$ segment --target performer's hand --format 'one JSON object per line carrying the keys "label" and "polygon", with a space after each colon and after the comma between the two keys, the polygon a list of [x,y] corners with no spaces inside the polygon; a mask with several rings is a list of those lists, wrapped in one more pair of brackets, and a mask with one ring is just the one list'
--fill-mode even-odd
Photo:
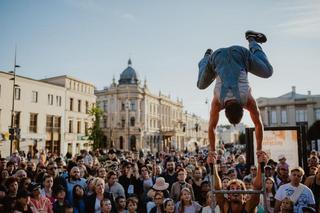
{"label": "performer's hand", "polygon": [[261,164],[259,163],[264,163],[266,165],[268,161],[268,156],[265,152],[260,150],[261,151],[257,151],[257,152],[258,163]]}
{"label": "performer's hand", "polygon": [[212,49],[207,49],[205,53],[205,57],[207,55],[211,55],[213,51]]}
{"label": "performer's hand", "polygon": [[207,163],[210,164],[216,164],[217,158],[217,153],[214,151],[209,151],[207,159]]}

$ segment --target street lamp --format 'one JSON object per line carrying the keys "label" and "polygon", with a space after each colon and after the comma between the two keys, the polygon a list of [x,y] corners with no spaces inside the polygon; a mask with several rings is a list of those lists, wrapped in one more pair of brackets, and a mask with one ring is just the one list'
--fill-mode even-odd
{"label": "street lamp", "polygon": [[13,85],[12,90],[13,88],[12,101],[11,118],[11,124],[9,132],[10,132],[10,157],[12,154],[12,149],[14,137],[14,133],[16,132],[17,134],[17,130],[14,129],[14,120],[15,100],[15,89],[20,86],[15,83],[16,77],[16,68],[19,68],[20,66],[16,64],[16,52],[15,50],[14,67],[13,71],[9,72],[13,74],[13,78],[9,79],[12,80],[13,80]]}

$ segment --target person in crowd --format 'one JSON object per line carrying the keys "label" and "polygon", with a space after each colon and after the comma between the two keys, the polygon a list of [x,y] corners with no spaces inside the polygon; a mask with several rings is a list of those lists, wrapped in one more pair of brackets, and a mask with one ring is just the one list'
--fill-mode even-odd
{"label": "person in crowd", "polygon": [[318,170],[316,174],[312,176],[309,176],[305,181],[305,185],[309,188],[310,188],[315,198],[318,199],[316,203],[315,202],[316,208],[319,212],[320,210],[320,178],[320,171]]}
{"label": "person in crowd", "polygon": [[80,170],[78,166],[74,166],[70,171],[70,175],[68,179],[67,180],[67,199],[70,205],[74,204],[73,203],[73,188],[75,185],[79,185],[83,187],[84,189],[86,186],[86,181],[85,179],[80,177]]}
{"label": "person in crowd", "polygon": [[175,205],[174,201],[170,198],[166,198],[163,203],[163,212],[166,213],[174,213],[175,211]]}
{"label": "person in crowd", "polygon": [[194,195],[192,185],[186,182],[186,170],[183,168],[182,168],[177,171],[178,179],[178,181],[173,184],[171,189],[170,196],[176,203],[180,198],[180,195],[181,191],[183,188],[187,188],[189,189],[191,194],[192,200],[194,200]]}
{"label": "person in crowd", "polygon": [[67,186],[67,180],[63,177],[59,175],[59,172],[58,167],[56,162],[49,162],[46,167],[47,173],[52,176],[53,180],[52,192],[55,193],[56,193],[56,189],[60,187],[58,186],[63,186],[66,190]]}
{"label": "person in crowd", "polygon": [[200,199],[201,191],[201,184],[203,180],[202,178],[203,176],[202,172],[202,168],[200,167],[195,167],[195,168],[193,172],[192,183],[192,187],[194,194],[195,197],[195,201],[197,201],[199,202],[201,198]]}
{"label": "person in crowd", "polygon": [[12,176],[13,175],[16,168],[15,167],[15,163],[11,161],[8,161],[6,165],[6,168],[9,174],[9,176]]}
{"label": "person in crowd", "polygon": [[[256,208],[259,203],[260,197],[258,194],[251,195],[249,200],[246,200],[244,194],[229,194],[228,199],[222,194],[217,194],[216,196],[217,202],[220,208],[224,212],[241,212],[243,211],[250,212]],[[261,163],[267,163],[267,155],[263,152],[258,152],[258,171],[252,187],[256,190],[260,190],[262,188]],[[221,180],[219,176],[218,177],[217,167],[215,166],[216,162],[216,155],[213,153],[209,153],[207,161],[209,164],[213,164],[214,171],[213,171],[215,182],[215,186],[214,186],[216,190],[221,190],[222,186]],[[245,185],[241,180],[235,179],[229,182],[228,186],[228,190],[246,190]]]}
{"label": "person in crowd", "polygon": [[94,192],[94,185],[93,180],[94,182],[95,177],[91,176],[92,177],[88,177],[86,185],[88,186],[85,188],[85,193],[86,197],[87,197],[93,194]]}
{"label": "person in crowd", "polygon": [[100,204],[102,200],[106,198],[110,200],[112,203],[113,210],[115,210],[114,198],[112,194],[113,193],[109,193],[105,192],[105,181],[102,179],[97,177],[94,181],[94,193],[88,197],[86,201],[86,205],[87,213],[95,213],[101,211],[101,206]]}
{"label": "person in crowd", "polygon": [[318,170],[318,166],[312,166],[307,169],[309,169],[308,172],[308,177],[311,176],[317,175],[316,174]]}
{"label": "person in crowd", "polygon": [[150,213],[162,213],[163,211],[163,204],[162,206],[164,198],[164,197],[162,192],[158,191],[159,192],[155,192],[155,194],[153,198],[155,206],[150,210]]}
{"label": "person in crowd", "polygon": [[137,213],[138,203],[138,199],[135,197],[131,197],[127,199],[127,212],[125,213]]}
{"label": "person in crowd", "polygon": [[7,191],[4,197],[1,201],[1,203],[3,206],[4,213],[5,212],[12,212],[12,210],[14,207],[16,200],[16,198],[18,190],[18,182],[16,178],[12,176],[10,177],[8,177],[5,184]]}
{"label": "person in crowd", "polygon": [[209,181],[203,181],[201,184],[201,190],[199,203],[202,205],[205,205],[206,201],[206,197],[207,193],[211,190],[211,186]]}
{"label": "person in crowd", "polygon": [[69,204],[65,198],[66,198],[66,191],[64,187],[60,185],[56,188],[55,195],[55,197],[56,199],[53,205],[53,212],[56,213],[64,213],[69,205]]}
{"label": "person in crowd", "polygon": [[165,178],[165,180],[168,184],[169,182],[169,186],[168,190],[171,191],[171,188],[174,182],[175,183],[177,180],[177,175],[175,171],[175,162],[174,160],[170,160],[166,162],[166,169],[160,176]]}
{"label": "person in crowd", "polygon": [[302,211],[302,207],[308,206],[315,207],[315,201],[314,196],[312,192],[308,187],[301,183],[304,174],[304,170],[300,167],[296,167],[290,170],[290,182],[279,187],[279,188],[276,193],[275,198],[276,200],[274,212],[278,213],[280,209],[280,205],[282,200],[288,197],[293,201],[294,205],[294,212],[297,213],[301,213]]}
{"label": "person in crowd", "polygon": [[116,212],[119,213],[125,213],[126,211],[126,201],[125,197],[121,196],[119,196],[115,199],[116,207]]}
{"label": "person in crowd", "polygon": [[28,188],[31,182],[32,182],[30,178],[29,177],[25,177],[21,179],[18,187],[20,192],[20,190],[23,190],[28,191]]}
{"label": "person in crowd", "polygon": [[213,205],[215,207],[214,210],[215,213],[220,213],[220,209],[216,204],[215,198],[214,194],[210,191],[206,194],[206,201],[205,206],[204,204],[202,210],[201,208],[201,213],[212,213],[212,211]]}
{"label": "person in crowd", "polygon": [[17,213],[32,213],[36,212],[36,209],[32,208],[30,205],[30,196],[29,192],[25,190],[20,190],[17,195],[17,199],[15,204],[14,211],[12,212]]}
{"label": "person in crowd", "polygon": [[74,213],[85,213],[86,211],[85,199],[85,195],[84,188],[80,185],[75,185],[73,189],[73,207]]}
{"label": "person in crowd", "polygon": [[232,168],[229,168],[227,174],[230,179],[233,180],[237,179],[237,173],[235,168],[234,167],[230,167]]}
{"label": "person in crowd", "polygon": [[53,210],[51,202],[49,199],[43,196],[42,197],[40,191],[41,187],[40,184],[33,182],[29,185],[29,190],[31,193],[31,197],[30,201],[31,207],[35,209],[39,212],[53,213]]}
{"label": "person in crowd", "polygon": [[53,205],[55,199],[53,193],[52,189],[53,183],[53,178],[52,176],[47,174],[47,175],[44,176],[43,181],[43,187],[40,191],[40,192],[43,197],[47,197]]}
{"label": "person in crowd", "polygon": [[107,182],[105,190],[110,193],[112,193],[114,198],[118,198],[116,197],[121,196],[125,197],[125,192],[123,186],[117,182],[118,178],[117,173],[113,171],[110,171],[107,176]]}
{"label": "person in crowd", "polygon": [[281,202],[280,207],[280,211],[278,212],[283,213],[294,213],[294,202],[289,199],[291,198],[284,198]]}
{"label": "person in crowd", "polygon": [[146,209],[146,203],[152,199],[148,197],[147,194],[154,184],[155,183],[155,179],[152,177],[150,177],[148,168],[146,165],[142,165],[140,168],[140,172],[139,187],[141,190],[139,197],[140,202],[139,203],[139,208]]}
{"label": "person in crowd", "polygon": [[164,197],[164,198],[168,198],[170,196],[169,193],[168,189],[169,185],[170,184],[166,183],[164,178],[162,177],[158,177],[155,182],[151,189],[148,191],[147,196],[151,198],[153,198],[156,192],[162,192]]}
{"label": "person in crowd", "polygon": [[192,194],[189,188],[184,188],[182,189],[181,190],[179,200],[176,204],[176,213],[199,213],[201,210],[202,206],[197,202],[196,201],[192,201]]}
{"label": "person in crowd", "polygon": [[239,155],[237,159],[238,162],[235,167],[237,174],[237,178],[241,180],[247,175],[248,171],[248,165],[246,164],[244,155]]}
{"label": "person in crowd", "polygon": [[118,182],[123,186],[125,193],[125,197],[128,197],[134,195],[138,195],[139,191],[139,186],[138,176],[139,176],[138,172],[134,173],[133,174],[133,170],[134,164],[128,161],[124,161],[122,165],[122,172],[120,176],[119,175],[119,180]]}
{"label": "person in crowd", "polygon": [[104,199],[100,202],[101,212],[102,213],[111,213],[112,211],[112,204],[110,200],[106,198]]}
{"label": "person in crowd", "polygon": [[282,185],[286,184],[290,182],[289,175],[289,171],[287,166],[283,165],[279,164],[281,165],[277,165],[277,171],[274,179],[275,181],[275,182],[277,189]]}
{"label": "person in crowd", "polygon": [[105,180],[106,182],[107,180],[106,176],[107,178],[107,173],[105,168],[104,167],[100,167],[97,172],[97,177],[99,177]]}

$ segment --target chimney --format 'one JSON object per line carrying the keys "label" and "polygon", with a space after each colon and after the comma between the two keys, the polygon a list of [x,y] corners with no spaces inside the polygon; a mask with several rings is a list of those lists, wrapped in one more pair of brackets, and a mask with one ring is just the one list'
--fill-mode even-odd
{"label": "chimney", "polygon": [[311,91],[308,91],[308,95],[310,96],[311,95]]}
{"label": "chimney", "polygon": [[296,93],[296,88],[297,87],[293,86],[292,87],[291,97],[294,98]]}

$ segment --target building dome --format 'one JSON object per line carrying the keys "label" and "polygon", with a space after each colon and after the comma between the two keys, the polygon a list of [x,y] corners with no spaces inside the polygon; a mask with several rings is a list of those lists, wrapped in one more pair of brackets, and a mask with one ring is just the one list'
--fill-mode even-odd
{"label": "building dome", "polygon": [[135,70],[132,67],[132,63],[130,58],[128,61],[128,66],[120,75],[119,85],[124,84],[138,84],[139,82],[139,77]]}

